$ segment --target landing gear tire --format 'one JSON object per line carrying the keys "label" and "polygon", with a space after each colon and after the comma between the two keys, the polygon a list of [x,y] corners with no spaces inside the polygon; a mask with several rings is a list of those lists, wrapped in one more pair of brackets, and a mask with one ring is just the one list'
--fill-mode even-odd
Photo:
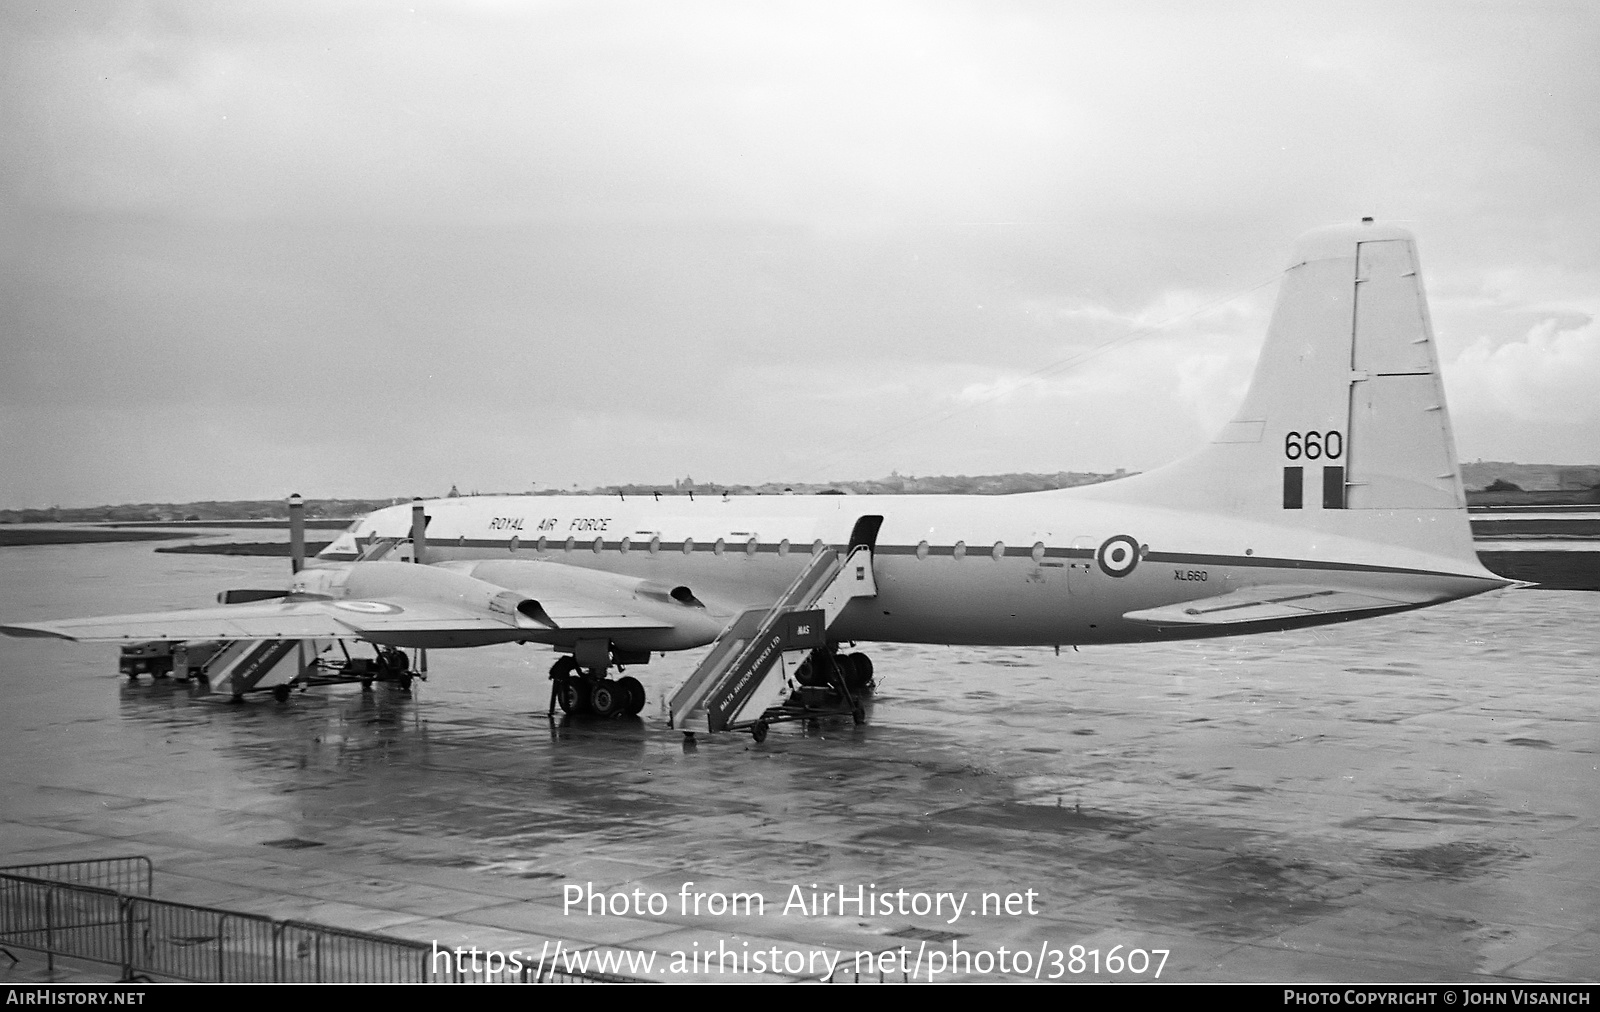
{"label": "landing gear tire", "polygon": [[645,706],[646,696],[643,685],[635,678],[631,676],[625,676],[616,680],[617,686],[621,689],[625,697],[626,702],[621,712],[626,716],[637,716]]}
{"label": "landing gear tire", "polygon": [[573,677],[564,677],[559,680],[557,700],[562,710],[569,715],[574,715],[587,712],[589,708],[589,696],[581,679]]}
{"label": "landing gear tire", "polygon": [[752,726],[751,731],[752,737],[755,743],[760,744],[767,738],[768,726],[765,721],[759,721]]}
{"label": "landing gear tire", "polygon": [[403,672],[398,675],[396,681],[401,693],[409,693],[411,689],[412,677],[409,673]]}
{"label": "landing gear tire", "polygon": [[611,679],[602,679],[590,689],[589,698],[590,707],[595,715],[602,718],[607,718],[619,715],[623,712],[631,701],[631,693]]}
{"label": "landing gear tire", "polygon": [[814,650],[813,654],[804,659],[795,671],[795,680],[800,685],[810,687],[820,687],[828,684],[827,674],[817,662],[819,652]]}
{"label": "landing gear tire", "polygon": [[847,686],[854,692],[864,690],[871,686],[873,679],[873,665],[870,659],[866,654],[857,652],[841,657],[841,661],[847,662],[843,666]]}
{"label": "landing gear tire", "polygon": [[291,693],[291,686],[286,683],[272,687],[272,693],[273,697],[277,702],[282,703],[287,702]]}
{"label": "landing gear tire", "polygon": [[853,690],[857,681],[853,656],[840,652],[833,656],[833,666],[837,674],[838,680]]}

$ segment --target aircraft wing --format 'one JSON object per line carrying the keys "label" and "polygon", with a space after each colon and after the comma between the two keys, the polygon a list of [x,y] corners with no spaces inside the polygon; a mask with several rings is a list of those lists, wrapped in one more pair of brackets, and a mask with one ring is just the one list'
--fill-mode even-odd
{"label": "aircraft wing", "polygon": [[1419,606],[1435,600],[1433,594],[1411,596],[1402,591],[1375,593],[1367,591],[1358,592],[1309,586],[1276,585],[1244,588],[1209,598],[1125,613],[1124,618],[1139,623],[1163,626],[1218,627],[1339,615],[1358,616]]}
{"label": "aircraft wing", "polygon": [[606,639],[628,651],[690,648],[715,640],[726,618],[708,609],[685,588],[674,588],[620,575],[536,562],[506,561],[428,565],[374,561],[309,570],[297,574],[287,597],[192,610],[0,625],[0,631],[10,635],[97,641],[355,639],[396,647],[469,647],[510,642],[533,642],[568,648],[586,640]]}
{"label": "aircraft wing", "polygon": [[693,607],[638,579],[535,563],[507,562],[428,566],[383,562],[368,562],[299,573],[289,594],[282,598],[180,611],[0,625],[0,631],[10,635],[101,641],[291,639],[359,639],[393,646],[462,647],[516,641],[562,645],[601,637],[677,649],[713,640],[723,624],[689,595]]}
{"label": "aircraft wing", "polygon": [[0,631],[13,636],[51,637],[80,641],[124,641],[228,639],[363,639],[374,633],[417,632],[493,633],[510,631],[511,626],[497,618],[443,602],[403,598],[380,600],[287,600],[165,612],[2,625]]}

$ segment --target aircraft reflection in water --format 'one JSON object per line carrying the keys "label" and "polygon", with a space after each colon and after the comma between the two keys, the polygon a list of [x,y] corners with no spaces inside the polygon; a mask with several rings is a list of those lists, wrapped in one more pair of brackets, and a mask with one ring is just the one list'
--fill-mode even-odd
{"label": "aircraft reflection in water", "polygon": [[870,660],[837,651],[844,640],[1007,645],[1099,644],[1264,632],[1361,618],[1446,602],[1508,585],[1479,564],[1473,545],[1413,239],[1406,231],[1366,221],[1307,233],[1294,248],[1250,389],[1234,420],[1203,450],[1159,470],[1100,485],[1009,496],[553,497],[451,498],[380,510],[357,521],[276,599],[193,611],[5,626],[6,633],[88,640],[366,641],[390,647],[462,647],[505,642],[549,643],[563,654],[552,671],[555,693],[568,711],[638,712],[645,699],[636,679],[607,677],[612,667],[646,662],[651,652],[714,646],[670,702],[673,726],[685,731],[750,729],[759,741],[771,721],[818,712],[815,702],[771,674],[786,653],[794,681],[829,691],[861,720],[853,693],[871,681]]}

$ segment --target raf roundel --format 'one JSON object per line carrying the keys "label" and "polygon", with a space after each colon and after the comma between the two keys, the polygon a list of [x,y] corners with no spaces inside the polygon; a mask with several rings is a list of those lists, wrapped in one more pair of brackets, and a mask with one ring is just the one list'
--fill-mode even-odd
{"label": "raf roundel", "polygon": [[400,606],[385,602],[358,600],[334,602],[334,606],[349,611],[367,614],[397,614],[403,611]]}
{"label": "raf roundel", "polygon": [[1138,541],[1128,535],[1120,535],[1108,539],[1100,546],[1096,557],[1100,569],[1109,576],[1121,578],[1129,575],[1137,566],[1140,556]]}

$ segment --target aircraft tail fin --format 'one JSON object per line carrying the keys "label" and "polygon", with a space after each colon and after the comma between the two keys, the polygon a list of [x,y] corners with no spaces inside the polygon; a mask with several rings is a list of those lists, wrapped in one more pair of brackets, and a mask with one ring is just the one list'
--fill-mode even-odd
{"label": "aircraft tail fin", "polygon": [[1360,225],[1323,228],[1304,235],[1294,247],[1249,391],[1236,417],[1201,451],[1166,467],[1096,488],[1095,498],[1147,502],[1258,520],[1414,548],[1477,565],[1414,240],[1408,231],[1364,220]]}

